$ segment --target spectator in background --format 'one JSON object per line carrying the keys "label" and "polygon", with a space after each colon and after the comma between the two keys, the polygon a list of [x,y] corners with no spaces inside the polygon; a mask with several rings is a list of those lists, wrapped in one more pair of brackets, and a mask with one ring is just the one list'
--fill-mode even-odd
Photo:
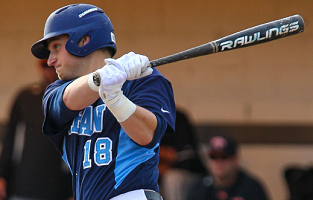
{"label": "spectator in background", "polygon": [[295,200],[312,200],[313,198],[313,169],[312,167],[308,169],[304,171],[304,172],[298,179],[296,183],[295,190]]}
{"label": "spectator in background", "polygon": [[175,134],[168,136],[163,137],[161,141],[160,150],[160,159],[158,167],[159,169],[159,176],[160,192],[165,200],[185,200],[187,192],[189,188],[200,175],[206,172],[206,170],[200,158],[198,145],[199,144],[195,128],[188,118],[187,114],[180,109],[176,109],[176,113]]}
{"label": "spectator in background", "polygon": [[210,174],[203,177],[192,187],[188,196],[187,200],[267,200],[268,198],[264,189],[260,182],[249,174],[242,168],[240,166],[240,162],[237,143],[232,138],[220,135],[215,135],[209,141],[209,148],[207,152],[207,169]]}
{"label": "spectator in background", "polygon": [[5,132],[5,138],[2,144],[3,148],[0,160],[0,200],[4,199],[15,200],[65,200],[72,196],[71,189],[71,175],[65,164],[62,160],[56,149],[49,140],[42,132],[43,114],[41,108],[42,97],[45,89],[49,84],[57,79],[55,68],[47,66],[47,60],[42,60],[38,62],[38,68],[43,78],[42,82],[33,84],[21,90],[14,102],[11,110],[9,123]]}

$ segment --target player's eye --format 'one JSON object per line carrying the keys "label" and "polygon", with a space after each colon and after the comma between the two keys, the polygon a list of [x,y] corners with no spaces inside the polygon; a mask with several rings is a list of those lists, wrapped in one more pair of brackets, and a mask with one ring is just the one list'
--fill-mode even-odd
{"label": "player's eye", "polygon": [[52,41],[48,46],[48,49],[50,52],[57,51],[60,47],[61,46],[60,42],[56,41]]}
{"label": "player's eye", "polygon": [[51,44],[49,44],[50,45],[46,48],[51,52],[55,50],[55,45]]}
{"label": "player's eye", "polygon": [[54,44],[53,47],[55,49],[57,49],[61,46],[58,44]]}

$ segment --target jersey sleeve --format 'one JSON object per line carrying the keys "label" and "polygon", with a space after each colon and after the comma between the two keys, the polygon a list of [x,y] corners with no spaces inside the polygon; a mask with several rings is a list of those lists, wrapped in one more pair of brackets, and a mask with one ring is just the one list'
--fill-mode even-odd
{"label": "jersey sleeve", "polygon": [[126,87],[122,88],[125,96],[127,96],[131,101],[137,105],[142,107],[150,111],[156,115],[158,121],[158,125],[153,141],[147,146],[154,146],[162,138],[164,134],[172,134],[175,130],[175,126],[176,110],[173,91],[171,84],[163,75],[154,68],[153,74],[147,77],[142,78],[134,81],[126,82]]}
{"label": "jersey sleeve", "polygon": [[48,86],[43,97],[42,107],[44,115],[43,132],[45,135],[49,136],[52,141],[58,149],[62,148],[62,141],[63,137],[68,131],[73,119],[80,111],[73,111],[67,108],[63,101],[63,93],[65,89],[71,81],[67,82],[59,80]]}

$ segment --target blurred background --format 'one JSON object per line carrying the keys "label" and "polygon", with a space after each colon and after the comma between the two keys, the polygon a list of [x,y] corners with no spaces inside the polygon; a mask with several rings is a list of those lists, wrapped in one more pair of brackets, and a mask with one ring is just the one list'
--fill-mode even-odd
{"label": "blurred background", "polygon": [[[200,142],[205,142],[209,135],[218,132],[225,132],[234,136],[242,145],[243,165],[263,180],[273,200],[288,199],[288,188],[283,171],[289,166],[296,166],[306,168],[313,166],[313,91],[313,39],[312,14],[313,2],[308,0],[265,0],[261,1],[239,0],[221,0],[217,1],[197,0],[193,1],[179,0],[132,0],[126,1],[122,0],[108,1],[93,0],[78,3],[90,3],[100,7],[110,18],[114,26],[118,49],[116,58],[130,51],[147,55],[151,60],[178,52],[225,36],[250,27],[299,13],[304,19],[306,27],[304,33],[268,43],[247,48],[182,61],[158,67],[161,72],[172,82],[177,106],[186,111],[198,130]],[[30,46],[42,37],[45,21],[51,12],[62,6],[78,2],[66,0],[30,0],[26,1],[13,0],[0,2],[0,115],[1,131],[6,124],[14,96],[21,87],[40,78],[34,66],[36,61],[30,51]]]}

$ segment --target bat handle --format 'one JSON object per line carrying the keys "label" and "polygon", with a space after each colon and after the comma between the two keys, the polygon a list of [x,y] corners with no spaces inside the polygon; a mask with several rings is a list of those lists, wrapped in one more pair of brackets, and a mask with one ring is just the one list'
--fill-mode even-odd
{"label": "bat handle", "polygon": [[152,60],[151,62],[150,60],[148,67],[154,67],[159,66],[158,62],[156,61],[158,60]]}
{"label": "bat handle", "polygon": [[172,59],[168,59],[168,57],[172,57],[173,56],[168,56],[166,57],[165,57],[157,59],[150,61],[149,65],[147,66],[150,67],[155,67],[166,64],[176,61]]}

